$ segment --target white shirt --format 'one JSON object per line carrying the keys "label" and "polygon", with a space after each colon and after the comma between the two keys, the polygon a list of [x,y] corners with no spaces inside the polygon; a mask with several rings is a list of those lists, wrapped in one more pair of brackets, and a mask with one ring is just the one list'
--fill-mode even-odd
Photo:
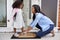
{"label": "white shirt", "polygon": [[13,19],[13,24],[12,24],[14,28],[20,28],[25,27],[25,25],[22,14],[23,14],[22,9],[14,8],[12,14],[12,20],[14,15],[17,11],[16,20],[14,21]]}

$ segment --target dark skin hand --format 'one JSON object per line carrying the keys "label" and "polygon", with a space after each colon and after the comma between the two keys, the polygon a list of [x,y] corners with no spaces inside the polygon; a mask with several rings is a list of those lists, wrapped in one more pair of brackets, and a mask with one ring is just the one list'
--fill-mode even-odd
{"label": "dark skin hand", "polygon": [[26,30],[23,30],[23,32],[27,32],[33,29],[32,28],[32,27],[29,26]]}

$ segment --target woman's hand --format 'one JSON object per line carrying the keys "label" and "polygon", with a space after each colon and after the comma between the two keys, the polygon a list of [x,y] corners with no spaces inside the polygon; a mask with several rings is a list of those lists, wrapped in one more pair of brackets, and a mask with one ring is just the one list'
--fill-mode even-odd
{"label": "woman's hand", "polygon": [[23,32],[27,32],[31,30],[33,28],[29,26],[26,30],[23,30]]}

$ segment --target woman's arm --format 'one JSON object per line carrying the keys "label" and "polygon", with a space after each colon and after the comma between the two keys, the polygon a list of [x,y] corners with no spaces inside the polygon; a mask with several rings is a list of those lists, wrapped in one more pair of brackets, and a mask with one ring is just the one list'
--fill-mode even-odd
{"label": "woman's arm", "polygon": [[27,32],[34,28],[35,26],[38,22],[42,16],[43,15],[37,15],[34,21],[33,20],[29,27],[25,30]]}
{"label": "woman's arm", "polygon": [[42,16],[43,15],[37,15],[34,21],[32,21],[32,24],[31,22],[30,27],[34,28],[39,21]]}

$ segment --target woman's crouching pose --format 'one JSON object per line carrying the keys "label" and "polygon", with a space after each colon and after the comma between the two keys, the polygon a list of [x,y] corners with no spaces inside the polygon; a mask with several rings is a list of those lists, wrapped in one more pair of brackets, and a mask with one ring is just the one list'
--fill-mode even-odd
{"label": "woman's crouching pose", "polygon": [[54,30],[53,32],[54,26],[54,24],[51,19],[47,17],[44,13],[40,11],[40,9],[39,5],[33,5],[32,7],[33,19],[33,20],[29,26],[26,30],[23,31],[26,32],[27,32],[35,27],[36,27],[41,30],[36,33],[37,37],[42,37],[50,33],[52,33],[52,36],[54,36]]}

